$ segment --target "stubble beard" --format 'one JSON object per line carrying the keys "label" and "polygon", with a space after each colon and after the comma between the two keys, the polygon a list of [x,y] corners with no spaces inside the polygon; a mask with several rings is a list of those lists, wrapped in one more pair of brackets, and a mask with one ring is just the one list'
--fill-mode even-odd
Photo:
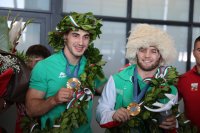
{"label": "stubble beard", "polygon": [[71,54],[73,56],[76,58],[80,58],[83,54],[79,54],[75,53],[75,50],[74,52],[72,47],[71,49],[67,44],[65,44],[65,48],[66,46],[68,50]]}
{"label": "stubble beard", "polygon": [[144,71],[151,71],[159,67],[160,63],[160,59],[155,62],[155,63],[148,67],[145,67],[138,59],[137,57],[137,65],[140,66],[138,67]]}

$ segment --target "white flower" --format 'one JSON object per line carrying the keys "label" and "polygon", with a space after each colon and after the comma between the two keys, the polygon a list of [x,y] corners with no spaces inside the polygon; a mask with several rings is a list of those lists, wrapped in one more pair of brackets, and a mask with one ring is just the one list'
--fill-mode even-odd
{"label": "white flower", "polygon": [[18,44],[16,44],[16,43],[21,35],[22,30],[23,26],[22,28],[22,23],[23,19],[22,18],[18,21],[15,21],[11,26],[11,28],[9,32],[10,44],[11,42],[12,47],[13,47]]}

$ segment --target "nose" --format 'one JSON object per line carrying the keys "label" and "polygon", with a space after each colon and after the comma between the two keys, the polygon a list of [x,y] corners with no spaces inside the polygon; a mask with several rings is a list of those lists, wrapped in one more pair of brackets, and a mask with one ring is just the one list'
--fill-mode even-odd
{"label": "nose", "polygon": [[149,57],[151,53],[150,52],[148,49],[145,53],[145,57]]}
{"label": "nose", "polygon": [[84,43],[84,41],[82,37],[80,37],[79,40],[79,44],[81,47]]}

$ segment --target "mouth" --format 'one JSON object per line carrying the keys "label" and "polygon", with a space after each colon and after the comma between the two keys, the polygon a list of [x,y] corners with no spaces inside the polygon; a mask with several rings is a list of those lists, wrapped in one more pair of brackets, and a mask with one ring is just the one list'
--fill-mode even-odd
{"label": "mouth", "polygon": [[152,62],[149,60],[144,60],[142,61],[146,64],[150,64]]}
{"label": "mouth", "polygon": [[75,47],[76,51],[78,52],[82,52],[84,49],[84,47]]}

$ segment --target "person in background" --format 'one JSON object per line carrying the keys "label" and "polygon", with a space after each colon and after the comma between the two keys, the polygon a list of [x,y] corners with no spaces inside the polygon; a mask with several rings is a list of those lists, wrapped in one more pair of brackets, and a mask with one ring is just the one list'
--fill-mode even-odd
{"label": "person in background", "polygon": [[27,58],[28,56],[28,60],[27,65],[32,69],[35,65],[37,62],[50,56],[51,54],[51,52],[44,46],[40,44],[36,44],[31,46],[27,49],[26,54]]}
{"label": "person in background", "polygon": [[[130,112],[137,113],[139,104],[142,103],[142,100],[146,92],[151,89],[151,88],[146,79],[153,77],[158,73],[158,69],[167,68],[163,66],[173,60],[176,54],[176,51],[173,45],[173,41],[167,33],[159,29],[154,27],[147,24],[138,24],[135,28],[131,33],[128,39],[126,57],[130,62],[130,63],[127,67],[123,68],[117,73],[111,76],[108,81],[104,88],[101,96],[98,102],[96,113],[96,118],[101,127],[106,128],[110,132],[125,132],[126,127],[123,129],[123,124],[132,118]],[[176,128],[176,120],[175,116],[171,116],[160,123],[159,127],[167,131]],[[175,86],[170,86],[172,94],[177,94],[177,90]],[[131,108],[130,110],[126,109],[132,102],[138,104],[134,104],[135,107]],[[141,132],[140,129],[134,129],[130,128],[128,132],[138,130],[135,132]],[[143,122],[138,125],[142,127]],[[124,124],[124,126],[128,126],[128,124]],[[144,128],[148,131],[149,133],[148,128]],[[149,127],[147,124],[145,126]]]}
{"label": "person in background", "polygon": [[180,97],[181,98],[183,98],[184,103],[185,113],[186,117],[191,121],[191,123],[198,127],[198,132],[200,132],[200,115],[198,115],[200,111],[200,106],[197,104],[200,100],[200,36],[198,37],[197,37],[194,43],[193,54],[196,61],[196,64],[192,69],[185,73],[180,76],[178,83],[178,89]]}
{"label": "person in background", "polygon": [[[79,133],[83,132],[86,133],[90,133],[91,129],[90,125],[92,108],[92,94],[91,90],[97,88],[103,84],[104,84],[106,80],[100,80],[103,82],[96,84],[92,77],[87,78],[88,70],[86,74],[85,69],[91,68],[88,72],[93,71],[92,68],[95,64],[88,65],[88,63],[93,63],[84,56],[84,54],[88,48],[90,43],[95,40],[98,35],[101,34],[100,27],[102,26],[101,21],[94,17],[92,13],[84,13],[84,14],[73,12],[63,18],[57,26],[58,31],[50,34],[50,39],[57,39],[56,44],[58,45],[61,41],[60,45],[64,47],[59,51],[48,58],[41,61],[33,68],[30,83],[29,89],[26,96],[26,100],[27,114],[31,117],[40,117],[41,126],[41,130],[47,128],[47,120],[52,128],[54,126],[58,127],[58,125],[55,125],[55,120],[61,117],[61,114],[73,109],[74,105],[71,101],[77,98],[76,100],[87,103],[85,108],[80,105],[78,111],[76,108],[77,113],[83,109],[86,114],[81,116],[81,117],[88,120],[84,123],[81,123],[78,127],[74,128],[69,125],[65,124],[69,131]],[[80,84],[87,82],[88,81],[96,86],[93,88],[80,88]],[[71,120],[75,117],[77,117],[77,115],[67,117],[65,120]],[[80,75],[84,74],[85,72],[86,79],[81,79]],[[84,100],[78,99],[82,94]],[[95,80],[98,75],[94,75]],[[74,93],[76,88],[78,93]],[[82,119],[78,119],[79,123]],[[59,126],[62,126],[59,122]]]}
{"label": "person in background", "polygon": [[[34,44],[36,45],[32,45],[27,49],[26,54],[27,58],[28,56],[28,62],[27,60],[26,64],[32,71],[33,67],[37,64],[36,63],[50,56],[51,54],[51,53],[44,45],[38,44]],[[17,109],[17,117],[16,122],[15,133],[22,133],[22,132],[21,125],[20,127],[22,117],[26,116],[25,115],[25,108],[24,104],[18,103],[20,104],[16,103]]]}

